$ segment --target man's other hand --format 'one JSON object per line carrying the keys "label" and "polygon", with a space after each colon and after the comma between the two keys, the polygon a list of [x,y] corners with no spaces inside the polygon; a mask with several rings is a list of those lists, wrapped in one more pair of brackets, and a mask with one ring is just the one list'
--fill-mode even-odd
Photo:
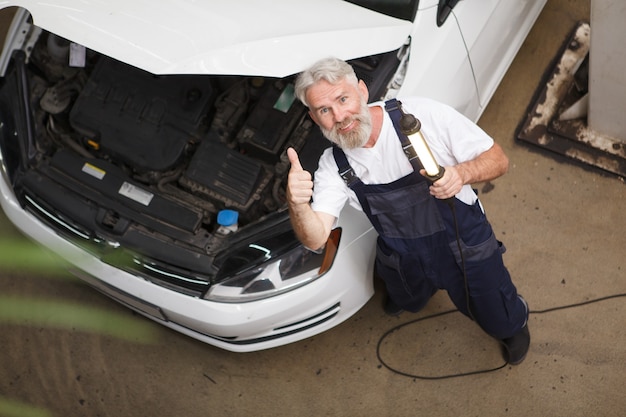
{"label": "man's other hand", "polygon": [[[457,168],[453,166],[445,167],[444,175],[430,186],[430,194],[439,199],[445,199],[453,197],[460,192],[464,184],[461,176]],[[425,176],[426,172],[422,169],[420,173]]]}

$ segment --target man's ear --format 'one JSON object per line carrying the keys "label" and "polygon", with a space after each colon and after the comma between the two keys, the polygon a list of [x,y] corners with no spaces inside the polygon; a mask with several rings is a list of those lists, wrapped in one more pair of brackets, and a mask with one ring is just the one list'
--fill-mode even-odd
{"label": "man's ear", "polygon": [[368,102],[369,98],[369,91],[367,86],[363,80],[359,80],[358,84],[358,88],[360,92],[363,96],[366,102]]}

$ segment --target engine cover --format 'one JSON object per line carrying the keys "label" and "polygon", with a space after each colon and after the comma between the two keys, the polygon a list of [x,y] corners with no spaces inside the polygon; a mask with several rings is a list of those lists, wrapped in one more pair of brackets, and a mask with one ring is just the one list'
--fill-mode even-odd
{"label": "engine cover", "polygon": [[157,77],[138,69],[111,59],[100,59],[70,113],[70,124],[88,139],[96,143],[101,151],[125,162],[140,170],[162,171],[173,167],[184,153],[187,143],[198,140],[206,129],[207,120],[215,100],[215,93],[208,77],[186,76]]}

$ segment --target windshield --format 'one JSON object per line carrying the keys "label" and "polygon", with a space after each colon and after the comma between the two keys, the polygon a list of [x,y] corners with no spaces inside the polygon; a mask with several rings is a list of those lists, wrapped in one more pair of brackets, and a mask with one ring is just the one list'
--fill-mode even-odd
{"label": "windshield", "polygon": [[413,21],[419,4],[419,0],[346,0],[346,1],[366,8],[375,11],[385,14],[389,16],[405,20]]}

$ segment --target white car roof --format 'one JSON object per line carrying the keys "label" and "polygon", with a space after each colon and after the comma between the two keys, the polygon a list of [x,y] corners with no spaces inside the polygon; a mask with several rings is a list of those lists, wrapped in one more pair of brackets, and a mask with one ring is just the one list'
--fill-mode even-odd
{"label": "white car roof", "polygon": [[319,58],[332,55],[344,59],[350,59],[395,50],[405,42],[410,32],[412,23],[380,14],[341,0],[229,0],[225,1],[195,0],[99,0],[95,1],[59,0],[44,2],[37,0],[15,0],[10,2],[0,1],[0,6],[18,5],[31,13],[35,25],[91,49],[156,74],[226,74],[271,76],[282,77],[298,72]]}

